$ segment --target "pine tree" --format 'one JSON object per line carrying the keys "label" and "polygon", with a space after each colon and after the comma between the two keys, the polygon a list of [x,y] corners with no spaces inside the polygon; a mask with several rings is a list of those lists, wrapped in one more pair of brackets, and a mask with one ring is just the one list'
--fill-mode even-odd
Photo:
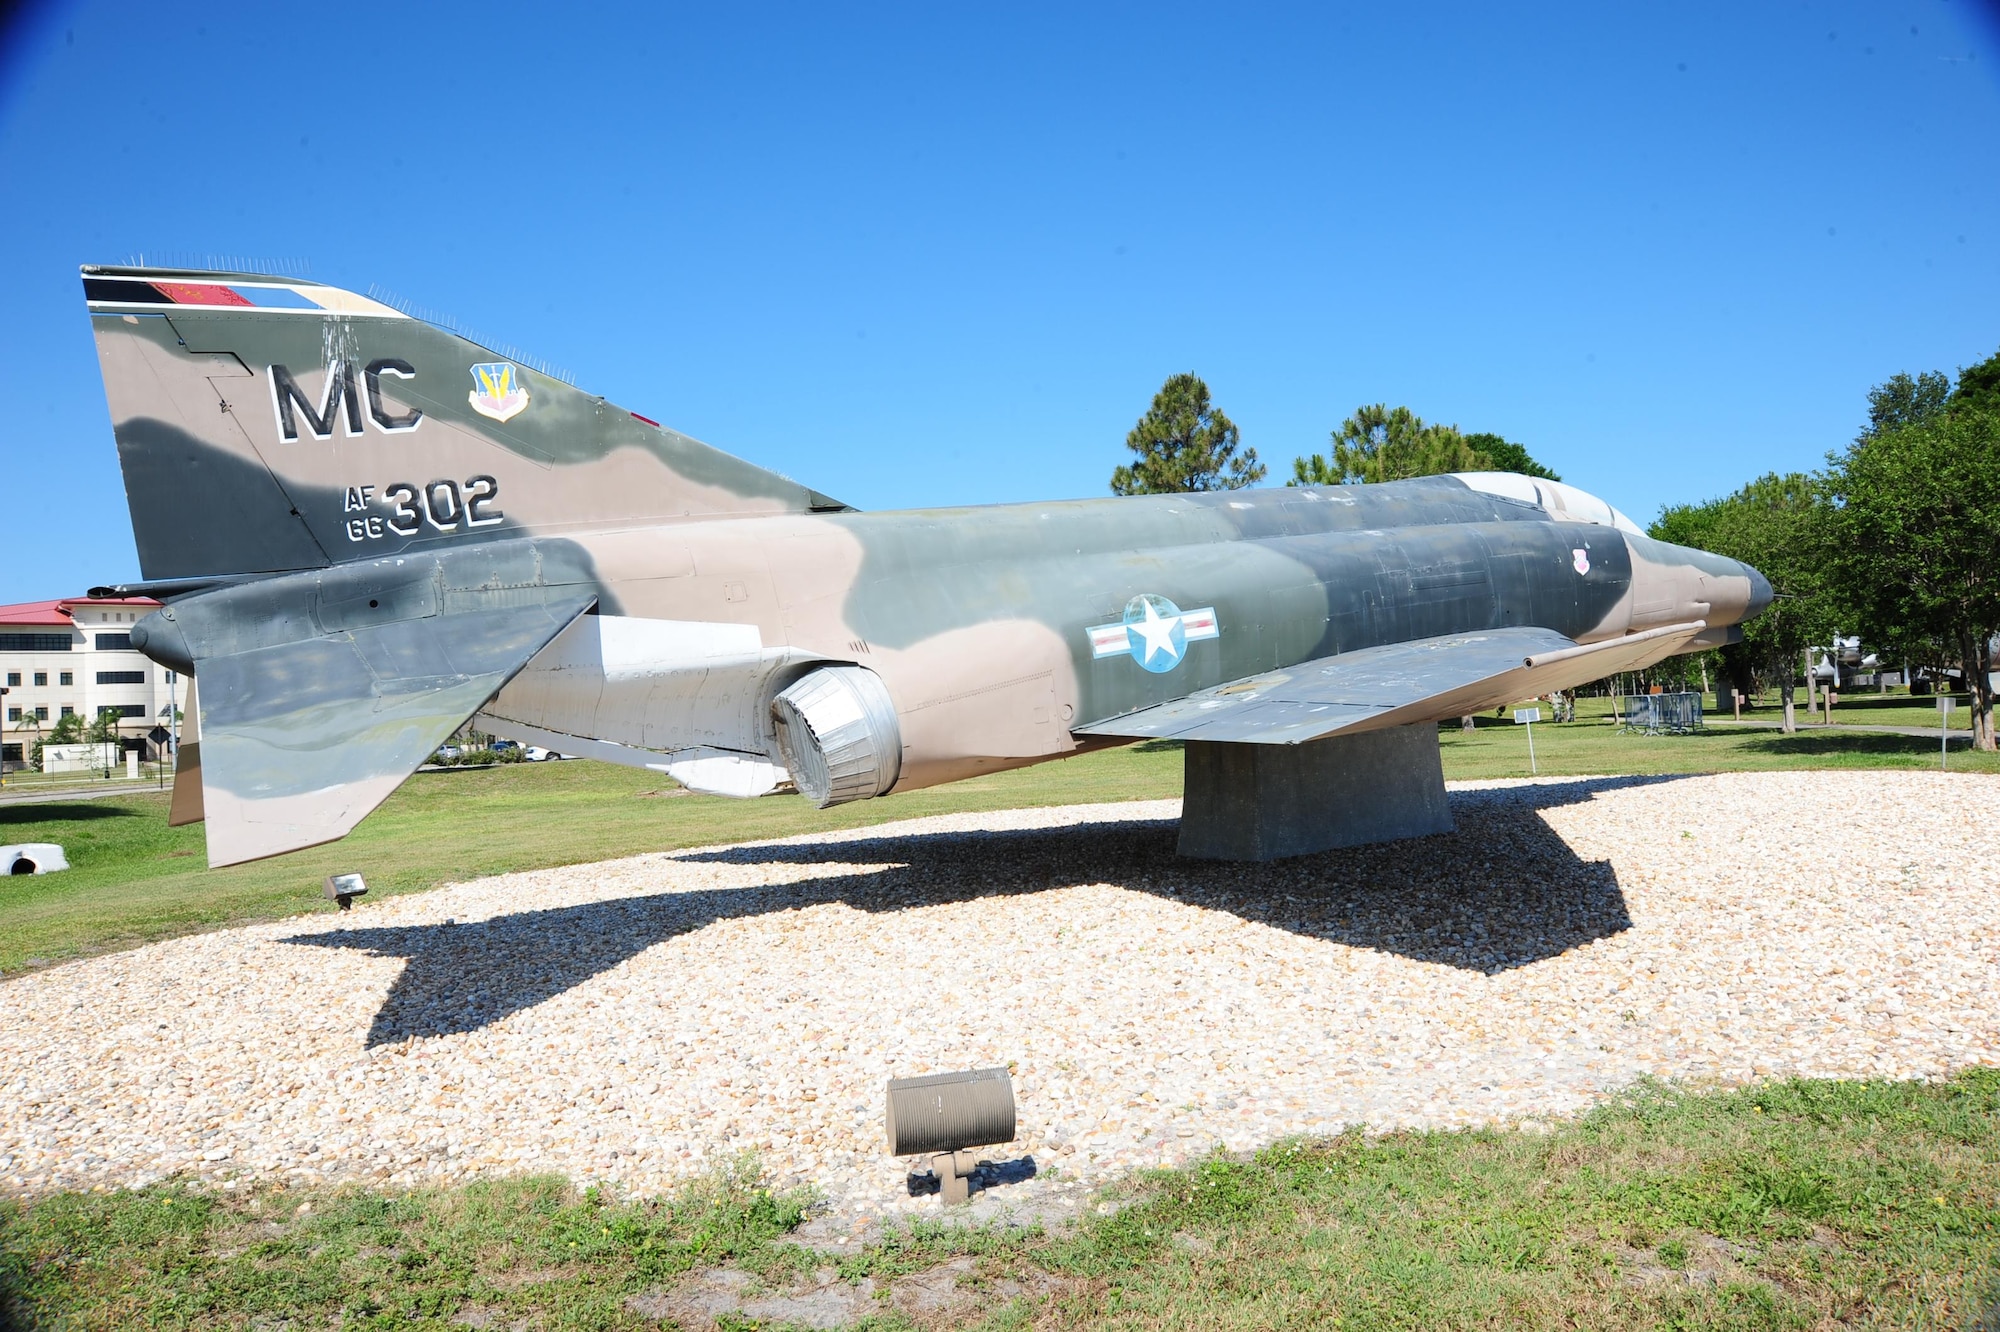
{"label": "pine tree", "polygon": [[1254,448],[1241,448],[1238,427],[1212,403],[1207,384],[1192,373],[1170,376],[1130,433],[1125,444],[1138,457],[1131,465],[1117,467],[1111,479],[1111,493],[1120,496],[1238,489],[1254,484],[1267,474]]}

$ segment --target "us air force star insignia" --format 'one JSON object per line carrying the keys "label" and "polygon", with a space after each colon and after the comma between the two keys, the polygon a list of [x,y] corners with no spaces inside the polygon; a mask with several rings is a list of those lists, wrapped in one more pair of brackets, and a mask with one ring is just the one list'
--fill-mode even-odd
{"label": "us air force star insignia", "polygon": [[1143,594],[1130,600],[1120,622],[1086,629],[1094,659],[1129,654],[1147,671],[1159,674],[1172,670],[1184,658],[1187,642],[1220,637],[1216,612],[1212,607],[1182,612],[1170,599],[1152,594]]}

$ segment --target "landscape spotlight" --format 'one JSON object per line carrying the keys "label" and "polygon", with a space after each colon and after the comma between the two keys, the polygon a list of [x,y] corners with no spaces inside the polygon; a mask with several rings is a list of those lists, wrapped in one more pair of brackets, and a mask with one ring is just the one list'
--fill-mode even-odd
{"label": "landscape spotlight", "polygon": [[1011,1142],[1016,1135],[1016,1113],[1010,1075],[1003,1067],[889,1080],[887,1085],[886,1126],[889,1153],[893,1156],[928,1155],[939,1183],[942,1202],[963,1203],[970,1199],[969,1178],[979,1163],[970,1148]]}
{"label": "landscape spotlight", "polygon": [[362,875],[355,873],[326,876],[323,889],[324,895],[343,911],[350,909],[353,898],[363,895],[368,891]]}

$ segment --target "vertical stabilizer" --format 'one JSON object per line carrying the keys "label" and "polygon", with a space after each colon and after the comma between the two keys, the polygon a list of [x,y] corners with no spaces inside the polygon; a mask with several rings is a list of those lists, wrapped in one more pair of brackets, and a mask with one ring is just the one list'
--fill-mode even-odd
{"label": "vertical stabilizer", "polygon": [[844,508],[826,496],[646,420],[551,376],[379,302],[323,284],[256,274],[86,267],[83,275],[144,575],[149,580],[306,569],[505,536],[551,535],[644,523]]}

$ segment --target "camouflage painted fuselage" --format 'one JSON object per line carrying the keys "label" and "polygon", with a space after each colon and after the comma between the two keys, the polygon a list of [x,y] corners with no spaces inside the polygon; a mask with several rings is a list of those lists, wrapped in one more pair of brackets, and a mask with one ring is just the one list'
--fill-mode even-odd
{"label": "camouflage painted fuselage", "polygon": [[86,269],[85,281],[147,589],[171,603],[133,636],[153,658],[197,674],[212,863],[270,854],[342,834],[466,717],[554,748],[661,768],[701,789],[760,795],[798,775],[778,694],[821,668],[860,668],[890,754],[879,789],[907,789],[1061,755],[1101,741],[1081,728],[1280,668],[1444,636],[1530,627],[1569,647],[1680,625],[1666,651],[1698,646],[1762,606],[1770,591],[1746,565],[1648,540],[1602,503],[1569,488],[1487,473],[1391,483],[864,514],[379,303],[320,284],[243,274]]}
{"label": "camouflage painted fuselage", "polygon": [[[1514,625],[1544,626],[1582,643],[1692,618],[1730,624],[1752,598],[1750,580],[1734,562],[1670,547],[1605,525],[1551,521],[1547,512],[1441,477],[1377,486],[1249,491],[923,511],[765,517],[571,537],[589,556],[601,590],[600,614],[675,625],[649,645],[656,673],[711,674],[704,656],[671,665],[671,636],[708,623],[755,627],[757,647],[783,650],[785,658],[858,663],[880,674],[896,703],[905,748],[900,790],[1073,751],[1073,727],[1279,667],[1377,645]],[[487,708],[488,714],[662,752],[707,745],[762,753],[762,690],[743,688],[734,730],[717,727],[727,710],[584,706],[588,683],[538,708],[539,672],[531,669]],[[1214,610],[1216,637],[1186,642],[1169,669],[1147,670],[1132,650],[1094,656],[1089,628],[1118,623],[1134,597]],[[688,698],[647,684],[647,698]]]}

